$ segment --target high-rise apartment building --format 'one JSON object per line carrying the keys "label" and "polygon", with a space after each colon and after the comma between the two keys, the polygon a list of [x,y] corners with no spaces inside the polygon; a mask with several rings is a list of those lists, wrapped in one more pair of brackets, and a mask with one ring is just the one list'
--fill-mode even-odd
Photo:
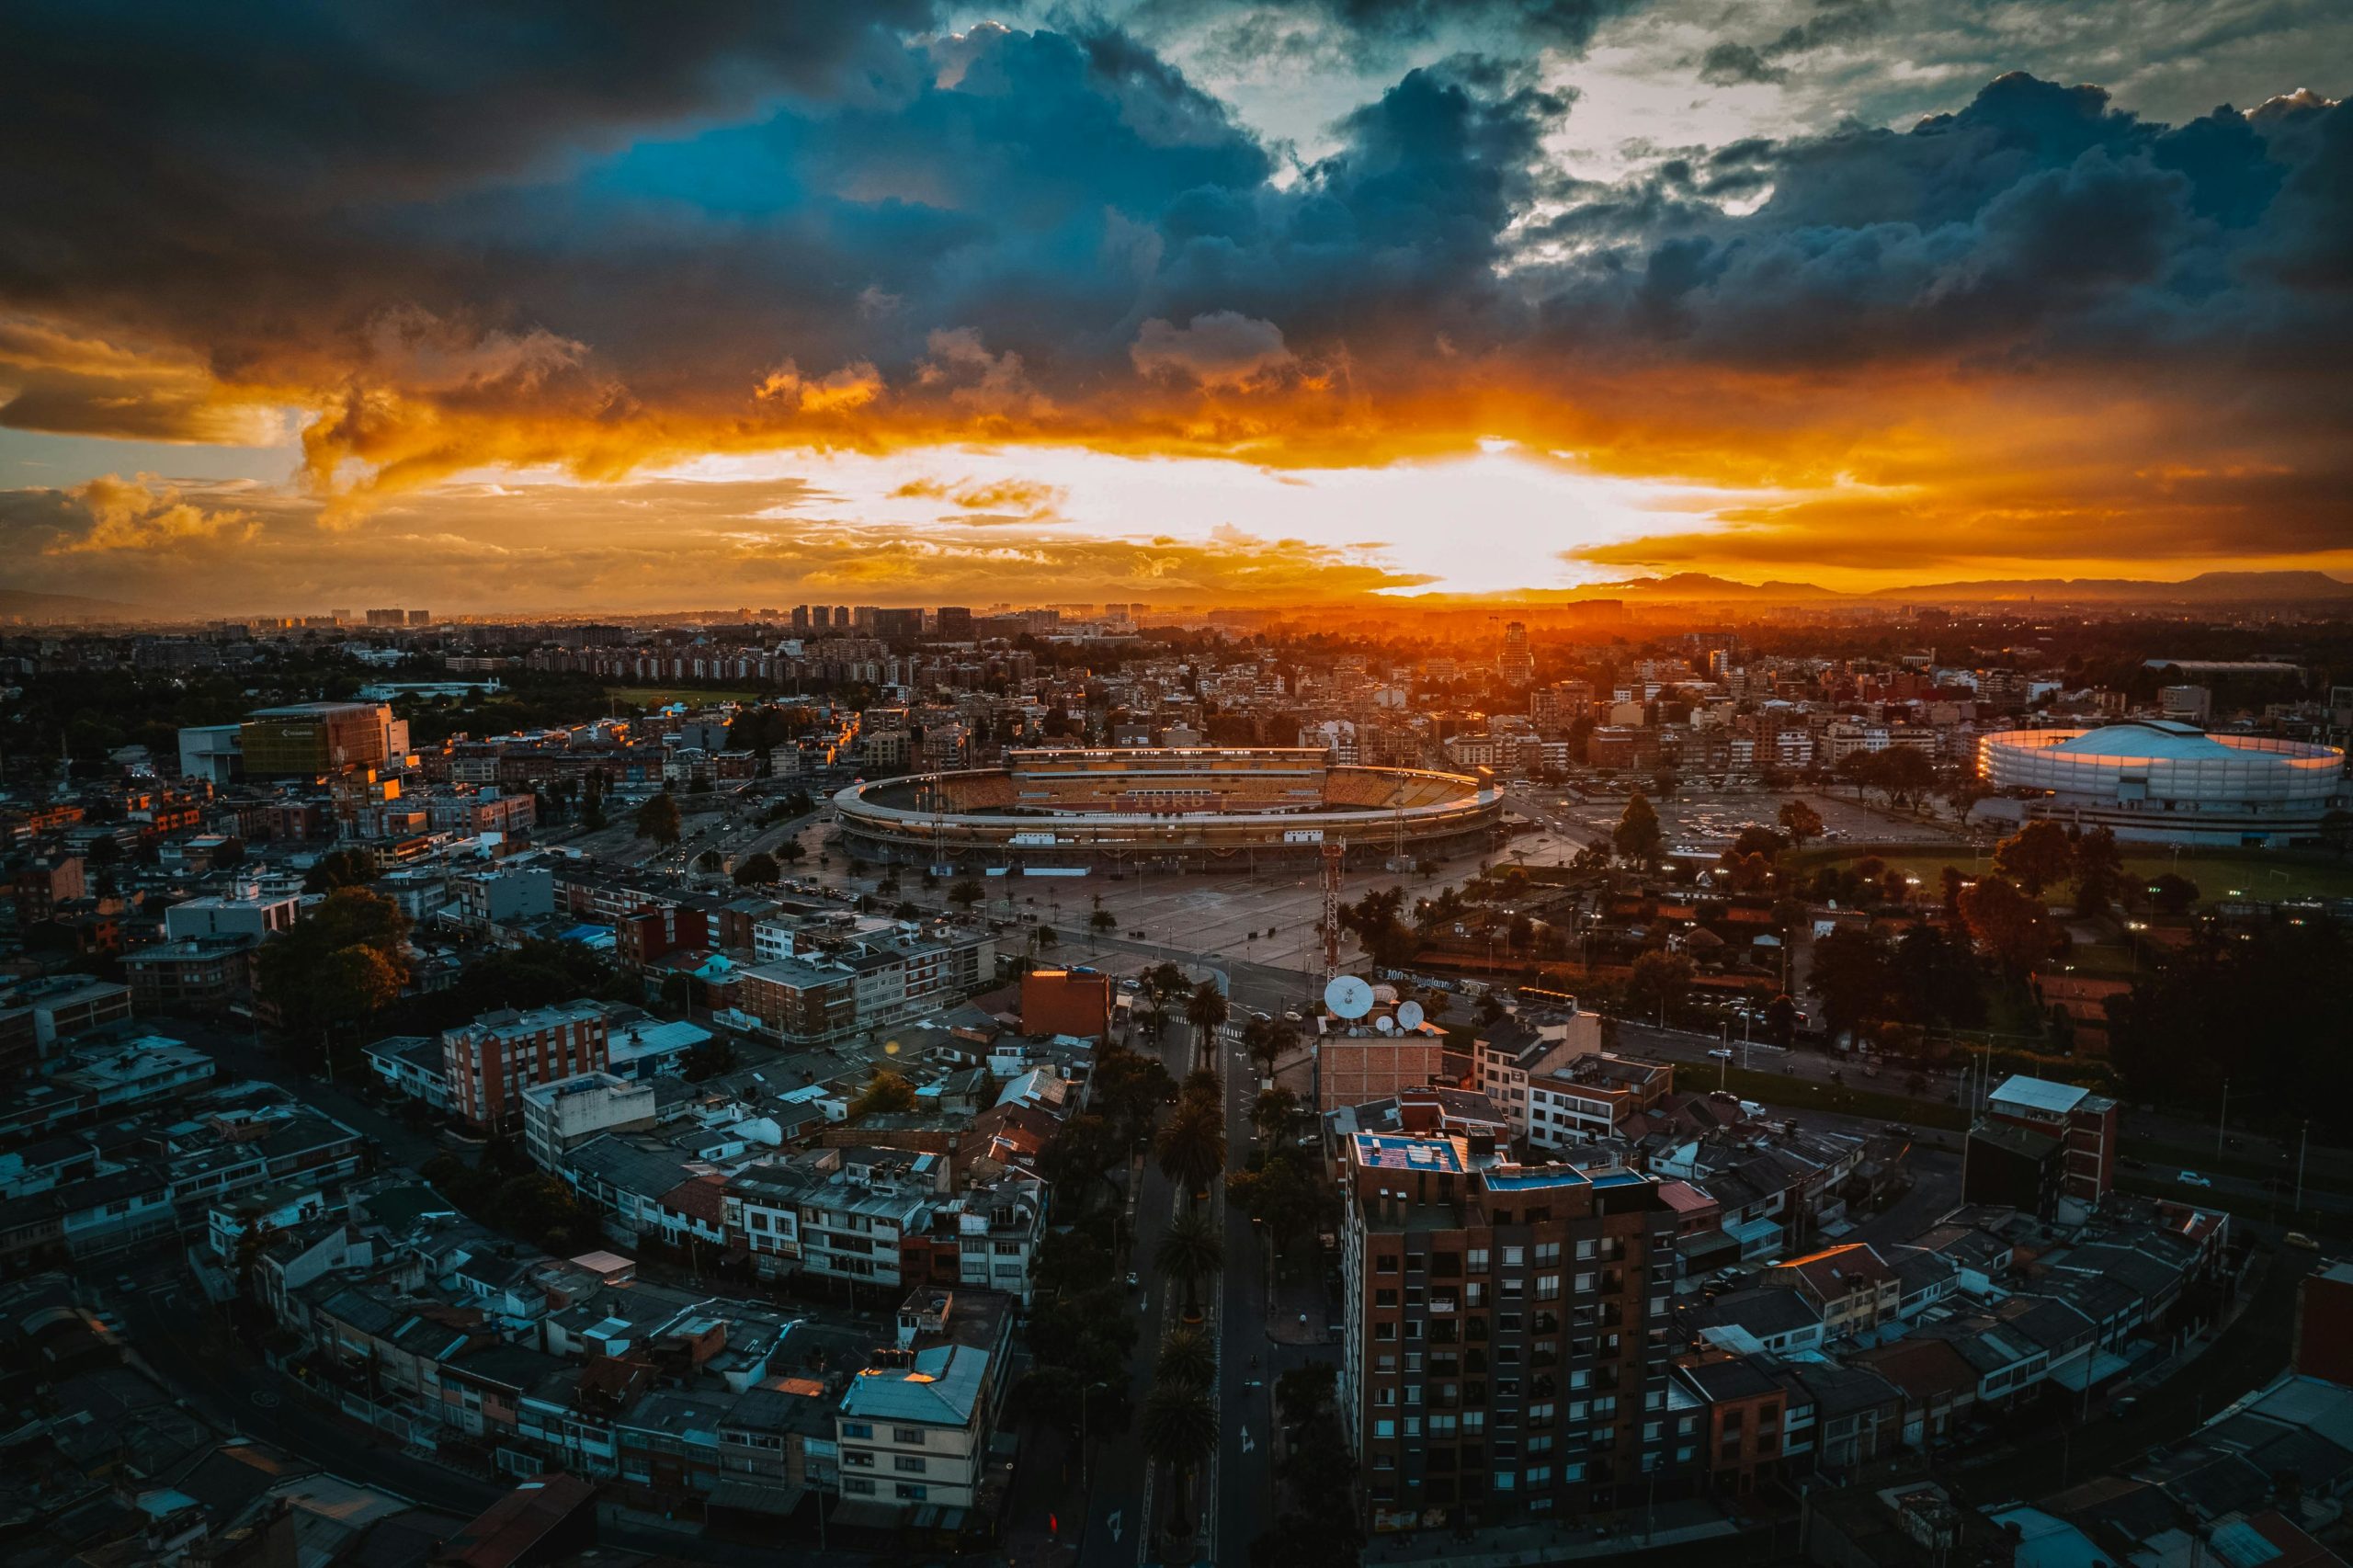
{"label": "high-rise apartment building", "polygon": [[561,1006],[520,1011],[506,1009],[483,1015],[468,1025],[444,1032],[442,1042],[451,1109],[475,1127],[512,1131],[522,1124],[524,1088],[605,1070],[608,1064],[608,1028],[605,1008],[585,999]]}
{"label": "high-rise apartment building", "polygon": [[1513,621],[1506,624],[1499,664],[1499,673],[1506,683],[1520,686],[1532,684],[1534,676],[1534,662],[1527,628],[1524,622]]}
{"label": "high-rise apartment building", "polygon": [[1343,1148],[1344,1351],[1340,1409],[1359,1464],[1365,1507],[1374,1528],[1410,1528],[1458,1506],[1474,1506],[1482,1521],[1625,1506],[1666,1480],[1674,1214],[1651,1178],[1631,1170],[1517,1165],[1496,1159],[1491,1141],[1358,1133]]}

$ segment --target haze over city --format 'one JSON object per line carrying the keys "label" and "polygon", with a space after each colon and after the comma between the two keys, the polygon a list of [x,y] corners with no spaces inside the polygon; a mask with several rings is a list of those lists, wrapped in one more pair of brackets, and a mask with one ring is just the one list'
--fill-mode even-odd
{"label": "haze over city", "polygon": [[2353,1541],[2353,8],[2322,0],[956,0],[24,3],[0,33],[0,1568],[2342,1568]]}

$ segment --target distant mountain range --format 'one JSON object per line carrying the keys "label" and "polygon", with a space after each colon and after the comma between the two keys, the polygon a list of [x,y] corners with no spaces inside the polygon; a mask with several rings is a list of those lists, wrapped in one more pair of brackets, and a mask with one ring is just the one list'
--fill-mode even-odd
{"label": "distant mountain range", "polygon": [[1757,603],[1837,601],[2016,602],[2020,601],[2223,604],[2353,599],[2353,585],[2311,569],[2249,572],[2209,572],[2177,582],[2128,579],[2002,579],[1915,585],[1847,595],[1809,584],[1773,581],[1750,585],[1695,572],[1590,585],[1576,590],[1578,597],[1690,602],[1733,600]]}
{"label": "distant mountain range", "polygon": [[124,622],[165,619],[149,607],[108,599],[24,590],[0,589],[0,621],[16,620],[46,623]]}

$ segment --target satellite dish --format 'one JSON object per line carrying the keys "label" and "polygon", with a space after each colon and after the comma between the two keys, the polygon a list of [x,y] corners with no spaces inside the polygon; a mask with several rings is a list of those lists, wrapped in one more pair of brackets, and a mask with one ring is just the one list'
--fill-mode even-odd
{"label": "satellite dish", "polygon": [[1392,1017],[1385,1015],[1374,1020],[1377,1032],[1385,1036],[1397,1033],[1397,1025]]}
{"label": "satellite dish", "polygon": [[1324,1004],[1334,1015],[1345,1020],[1360,1019],[1370,1011],[1373,1004],[1372,989],[1363,979],[1354,976],[1338,976],[1328,983],[1324,993]]}
{"label": "satellite dish", "polygon": [[1407,1000],[1397,1008],[1394,1020],[1400,1029],[1409,1031],[1418,1028],[1425,1020],[1425,1010],[1418,1001]]}

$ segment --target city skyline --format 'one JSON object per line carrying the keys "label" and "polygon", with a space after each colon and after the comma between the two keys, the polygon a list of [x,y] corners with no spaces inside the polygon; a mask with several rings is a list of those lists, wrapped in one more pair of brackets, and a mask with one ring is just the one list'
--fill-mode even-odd
{"label": "city skyline", "polygon": [[904,4],[860,10],[720,7],[657,24],[519,7],[438,30],[397,5],[319,18],[109,18],[41,6],[22,26],[0,118],[17,153],[0,182],[0,529],[13,589],[109,601],[157,618],[391,602],[596,614],[715,604],[1119,601],[1246,607],[1529,594],[1684,572],[1850,592],[2013,577],[2184,580],[2212,570],[2353,571],[2343,510],[2353,126],[2328,66],[2353,54],[2353,18],[2323,5],[1978,6],[1932,17],[1872,0],[1769,6],[1730,17],[1691,4],[1245,6],[1159,0],[1074,15]]}

